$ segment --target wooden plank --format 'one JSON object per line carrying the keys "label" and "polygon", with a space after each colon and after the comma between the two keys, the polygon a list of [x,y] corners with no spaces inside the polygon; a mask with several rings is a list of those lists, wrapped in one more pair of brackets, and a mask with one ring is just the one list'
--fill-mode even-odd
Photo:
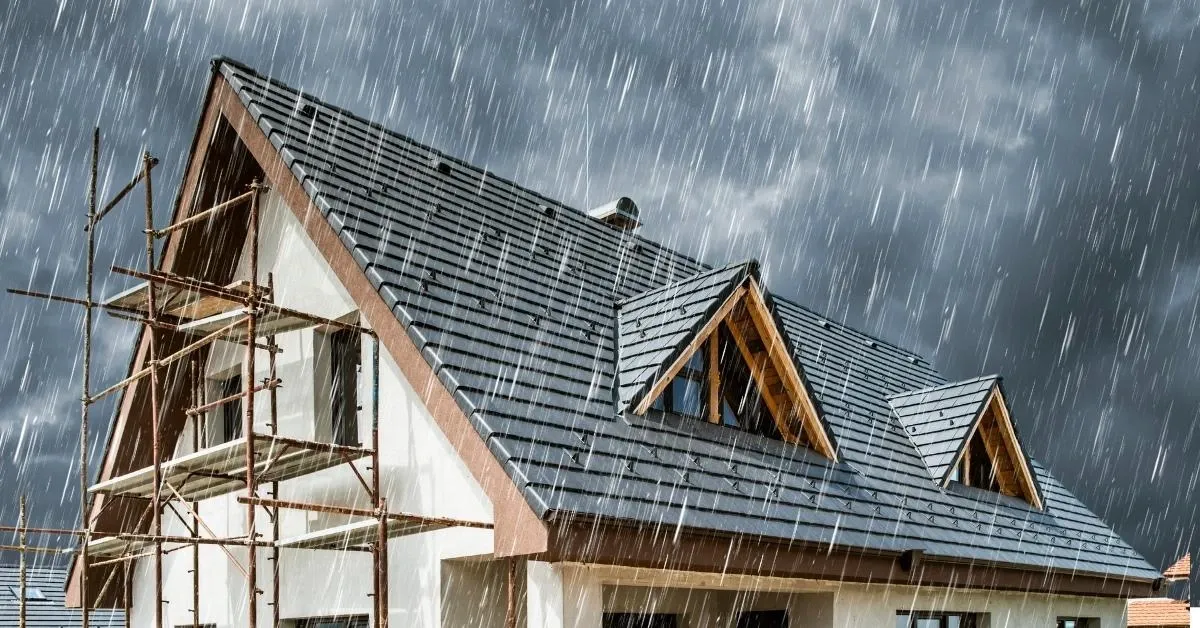
{"label": "wooden plank", "polygon": [[722,423],[722,410],[720,380],[719,334],[712,332],[706,345],[707,349],[708,419],[709,423],[718,424]]}
{"label": "wooden plank", "polygon": [[787,346],[774,322],[757,282],[751,278],[747,294],[747,310],[772,361],[789,390],[793,402],[797,407],[798,413],[809,441],[818,452],[836,462],[837,459],[836,449],[820,421],[817,409],[810,397],[792,358],[787,351]]}
{"label": "wooden plank", "polygon": [[1024,488],[1025,496],[1030,503],[1040,510],[1045,509],[1032,470],[1027,464],[1006,405],[998,384],[993,387],[992,396],[996,410],[996,423],[1001,435],[1009,450],[1012,463],[1016,471],[1018,483]]}
{"label": "wooden plank", "polygon": [[717,328],[720,323],[741,300],[747,291],[745,283],[739,285],[714,314],[709,321],[705,323],[684,349],[680,355],[670,366],[655,382],[647,393],[639,402],[634,411],[635,415],[643,415],[661,394],[696,351],[709,337]]}
{"label": "wooden plank", "polygon": [[785,441],[791,443],[798,443],[795,432],[790,424],[789,415],[790,404],[785,405],[781,400],[773,395],[764,386],[764,371],[769,367],[770,361],[763,359],[757,359],[749,350],[744,330],[730,318],[730,323],[727,327],[735,343],[742,355],[758,388],[762,398]]}

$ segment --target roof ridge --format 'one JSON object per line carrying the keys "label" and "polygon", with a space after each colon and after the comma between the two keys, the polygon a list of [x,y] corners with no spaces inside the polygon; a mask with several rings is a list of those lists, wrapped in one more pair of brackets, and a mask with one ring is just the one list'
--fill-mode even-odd
{"label": "roof ridge", "polygon": [[937,385],[909,391],[905,391],[885,398],[889,401],[905,397],[917,395],[958,386],[964,386],[970,384],[988,380],[994,380],[998,381],[1003,378],[997,374],[990,374],[961,380],[950,381]]}
{"label": "roof ridge", "polygon": [[703,277],[717,274],[744,266],[750,270],[748,274],[754,274],[758,266],[757,260],[753,259],[731,263],[718,267],[709,268],[693,274],[665,284],[660,285],[615,301],[618,307],[626,305],[634,301],[645,298],[690,281],[694,281]]}
{"label": "roof ridge", "polygon": [[771,291],[771,295],[774,300],[783,302],[793,307],[804,310],[811,314],[838,326],[843,329],[860,335],[913,357],[917,358],[932,366],[932,362],[922,354],[874,334],[849,324],[838,318],[827,315],[811,306],[800,303],[793,298],[780,296]]}
{"label": "roof ridge", "polygon": [[[599,229],[612,229],[587,216],[586,212],[495,172],[470,163],[464,159],[443,151],[424,142],[341,106],[336,105],[308,90],[294,86],[284,81],[259,71],[245,63],[227,56],[218,55],[211,58],[214,71],[219,71],[221,64],[227,64],[263,80],[295,92],[318,102],[323,106],[338,113],[358,121],[370,128],[401,138],[421,150],[429,151],[430,155],[454,163],[459,167],[488,177],[494,181],[514,188],[528,194],[545,203],[561,208],[588,220],[580,223],[594,227],[598,233],[604,233]],[[693,256],[682,252],[661,242],[630,231],[621,238],[635,239],[680,259],[707,268],[711,268],[708,264]]]}

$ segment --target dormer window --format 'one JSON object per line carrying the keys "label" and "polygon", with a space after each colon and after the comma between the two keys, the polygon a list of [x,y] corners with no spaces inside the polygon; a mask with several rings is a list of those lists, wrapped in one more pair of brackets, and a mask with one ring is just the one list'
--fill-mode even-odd
{"label": "dormer window", "polygon": [[758,284],[755,264],[749,263],[714,270],[628,299],[618,306],[620,330],[620,389],[622,410],[641,416],[652,408],[804,445],[835,461],[836,450],[782,332]]}
{"label": "dormer window", "polygon": [[1040,510],[1044,505],[1033,469],[1024,452],[1009,413],[999,378],[992,376],[952,383],[900,394],[888,399],[905,432],[922,457],[933,479],[943,487],[953,482],[1022,499]]}
{"label": "dormer window", "polygon": [[[783,438],[768,409],[749,369],[737,348],[728,330],[721,329],[712,335],[702,350],[697,350],[651,407],[659,411],[683,416],[778,439]],[[716,352],[715,360],[708,360],[712,351]],[[711,370],[714,364],[716,368],[715,377]],[[711,394],[714,385],[716,395]]]}

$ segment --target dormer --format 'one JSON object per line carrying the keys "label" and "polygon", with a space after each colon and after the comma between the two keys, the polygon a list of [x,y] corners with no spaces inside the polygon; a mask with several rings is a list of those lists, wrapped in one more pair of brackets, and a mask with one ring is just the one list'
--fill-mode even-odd
{"label": "dormer", "polygon": [[760,286],[756,262],[747,262],[709,271],[632,297],[618,304],[618,410],[641,416],[652,410],[734,428],[806,446],[832,460],[837,460],[836,446],[821,418],[805,379],[790,350],[789,343]]}
{"label": "dormer", "polygon": [[1037,509],[1043,509],[1043,500],[1037,478],[1020,442],[1010,415],[999,377],[987,376],[899,394],[887,399],[910,439],[920,454],[932,478],[943,488],[953,482],[1022,499]]}

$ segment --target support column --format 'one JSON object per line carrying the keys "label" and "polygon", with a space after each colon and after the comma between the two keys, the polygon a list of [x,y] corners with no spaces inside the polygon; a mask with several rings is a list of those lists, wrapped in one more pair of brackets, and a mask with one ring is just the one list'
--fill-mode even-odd
{"label": "support column", "polygon": [[603,611],[601,585],[584,569],[538,561],[527,561],[526,566],[526,605],[527,625],[531,628],[539,627],[554,628],[601,628]]}

